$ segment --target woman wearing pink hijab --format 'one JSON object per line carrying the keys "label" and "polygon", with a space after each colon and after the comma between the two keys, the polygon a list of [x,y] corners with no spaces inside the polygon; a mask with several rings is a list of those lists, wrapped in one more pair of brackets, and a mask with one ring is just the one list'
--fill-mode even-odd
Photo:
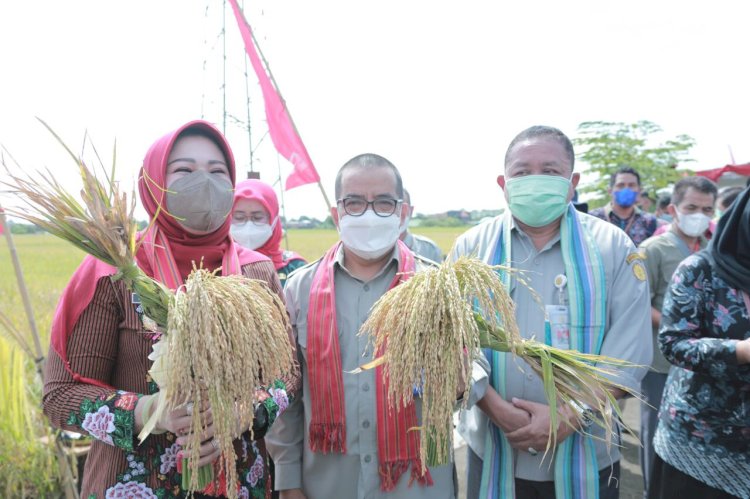
{"label": "woman wearing pink hijab", "polygon": [[235,190],[231,233],[236,243],[248,249],[254,250],[270,258],[274,265],[283,286],[289,274],[294,270],[306,264],[305,260],[299,255],[291,251],[283,250],[281,244],[283,230],[279,214],[279,205],[277,197],[271,186],[259,180],[249,179],[238,183]]}
{"label": "woman wearing pink hijab", "polygon": [[[211,407],[193,407],[190,402],[161,417],[152,434],[139,444],[137,435],[154,408],[153,400],[158,388],[148,374],[152,363],[148,357],[160,332],[146,330],[138,296],[127,290],[122,281],[112,279],[118,270],[88,256],[77,270],[62,295],[52,325],[51,346],[45,368],[44,411],[55,426],[93,436],[83,478],[81,496],[87,498],[123,497],[146,498],[184,497],[187,493],[181,489],[181,450],[188,440],[197,437],[189,433],[190,412],[201,410],[210,422]],[[281,296],[281,287],[272,263],[266,256],[237,246],[229,235],[236,166],[230,147],[218,129],[204,121],[192,121],[156,141],[147,152],[139,179],[139,196],[153,223],[139,238],[141,243],[136,258],[139,267],[147,274],[174,290],[184,282],[195,263],[227,274],[240,274],[264,281]],[[291,377],[257,390],[258,403],[253,438],[248,430],[238,436],[235,446],[242,458],[237,462],[240,497],[269,497],[271,492],[263,434],[299,387],[299,378]],[[199,466],[213,463],[220,457],[211,424],[201,438]],[[223,475],[216,470],[217,479],[203,493],[220,497],[226,490]]]}

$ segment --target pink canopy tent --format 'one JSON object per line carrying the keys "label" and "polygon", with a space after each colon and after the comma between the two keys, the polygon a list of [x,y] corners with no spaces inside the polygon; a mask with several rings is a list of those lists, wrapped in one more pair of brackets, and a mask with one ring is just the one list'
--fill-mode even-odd
{"label": "pink canopy tent", "polygon": [[707,170],[697,171],[694,174],[706,177],[715,182],[725,173],[730,172],[745,176],[750,176],[750,163],[740,165],[726,165],[723,167]]}

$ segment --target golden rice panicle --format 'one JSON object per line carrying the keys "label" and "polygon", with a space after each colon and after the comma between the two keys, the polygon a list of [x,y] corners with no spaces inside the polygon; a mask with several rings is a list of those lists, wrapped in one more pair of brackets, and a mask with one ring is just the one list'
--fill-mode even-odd
{"label": "golden rice panicle", "polygon": [[362,331],[371,334],[376,353],[383,355],[385,372],[389,380],[389,401],[392,406],[402,406],[412,401],[415,387],[421,388],[422,417],[420,438],[423,463],[431,465],[448,462],[452,439],[452,414],[461,391],[465,396],[470,388],[471,357],[480,347],[478,326],[474,318],[474,305],[483,310],[498,310],[500,315],[488,314],[491,322],[504,325],[519,339],[511,300],[494,270],[476,259],[460,259],[456,263],[448,262],[417,273],[409,280],[386,293],[374,306],[368,319],[362,327]]}
{"label": "golden rice panicle", "polygon": [[[16,175],[12,173],[4,154],[2,160],[9,180],[4,182],[24,204],[26,209],[7,208],[8,213],[38,225],[53,234],[70,242],[84,251],[107,263],[117,267],[131,263],[135,252],[135,236],[137,229],[133,214],[136,206],[134,192],[128,195],[120,190],[119,183],[115,181],[114,154],[112,170],[101,180],[62,140],[47,124],[40,120],[73,159],[83,184],[79,200],[61,185],[50,171],[36,174],[36,178],[28,174]],[[93,150],[98,158],[97,150],[90,141],[85,141]],[[22,168],[8,155],[16,167]],[[100,167],[105,170],[99,159]]]}
{"label": "golden rice panicle", "polygon": [[523,278],[512,269],[500,266],[491,266],[473,257],[462,256],[455,262],[454,267],[460,283],[462,296],[468,301],[474,303],[480,314],[490,326],[504,330],[507,337],[507,341],[511,347],[517,345],[521,338],[515,317],[515,305],[497,270],[505,272],[513,272],[518,280]]}
{"label": "golden rice panicle", "polygon": [[[193,272],[177,295],[169,317],[168,348],[173,374],[165,394],[168,409],[173,409],[192,399],[197,408],[207,400],[212,409],[215,437],[222,452],[220,466],[226,474],[228,483],[236,483],[235,453],[232,443],[238,432],[238,418],[241,428],[250,428],[253,422],[255,389],[291,372],[294,366],[288,335],[288,318],[283,303],[263,282],[238,276],[219,277],[206,270],[200,269]],[[198,475],[196,463],[199,457],[199,445],[189,445],[186,450],[191,472],[191,488],[197,488]],[[192,431],[199,435],[206,426],[198,411],[193,411]],[[236,497],[236,491],[231,488],[227,492],[230,497]]]}
{"label": "golden rice panicle", "polygon": [[[166,328],[168,307],[172,294],[159,283],[145,275],[135,264],[137,224],[133,216],[136,204],[135,192],[123,192],[115,178],[114,158],[111,170],[107,173],[100,161],[99,167],[105,173],[101,178],[61,140],[49,126],[42,122],[68,153],[74,162],[82,183],[79,199],[64,188],[49,170],[35,175],[12,173],[4,154],[2,160],[9,179],[5,183],[22,203],[25,208],[8,208],[6,212],[41,227],[52,234],[65,240],[87,253],[104,262],[118,268],[119,272],[115,278],[123,280],[128,288],[138,293],[147,315],[161,327]],[[13,159],[16,169],[24,170]]]}

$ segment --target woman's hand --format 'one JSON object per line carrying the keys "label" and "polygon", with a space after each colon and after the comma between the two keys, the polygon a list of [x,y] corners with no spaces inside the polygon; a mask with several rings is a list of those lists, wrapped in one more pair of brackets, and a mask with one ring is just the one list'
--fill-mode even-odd
{"label": "woman's hand", "polygon": [[184,449],[192,441],[200,441],[199,453],[200,457],[198,463],[199,467],[212,463],[218,459],[221,454],[218,441],[214,439],[215,431],[212,421],[200,435],[189,433],[180,436],[176,439],[176,443]]}
{"label": "woman's hand", "polygon": [[280,499],[307,499],[302,489],[289,489],[287,490],[281,490],[279,495]]}
{"label": "woman's hand", "polygon": [[746,364],[750,363],[750,337],[745,339],[737,342],[736,347],[736,353],[738,364]]}
{"label": "woman's hand", "polygon": [[[168,431],[178,436],[187,434],[191,430],[192,416],[195,406],[191,401],[169,412],[165,411],[156,423],[152,433],[156,434]],[[135,413],[135,427],[136,431],[140,431],[156,409],[156,400],[158,394],[144,396],[139,399],[134,411]],[[212,425],[213,422],[211,409],[207,401],[204,401],[200,409],[204,426]]]}

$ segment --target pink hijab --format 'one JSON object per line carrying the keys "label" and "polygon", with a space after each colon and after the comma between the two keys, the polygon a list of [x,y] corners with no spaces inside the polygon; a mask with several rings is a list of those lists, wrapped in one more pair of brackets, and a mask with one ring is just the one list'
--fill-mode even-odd
{"label": "pink hijab", "polygon": [[[237,183],[235,190],[235,195],[234,199],[235,205],[241,199],[257,201],[261,204],[268,213],[270,217],[270,224],[279,217],[279,205],[277,197],[272,187],[266,183],[255,179],[248,179]],[[282,232],[282,225],[279,218],[274,227],[271,237],[260,247],[255,250],[267,256],[273,261],[276,271],[287,265],[291,260],[304,260],[301,256],[296,253],[289,251],[285,252],[281,248]]]}
{"label": "pink hijab", "polygon": [[[176,288],[174,280],[178,286],[192,270],[192,262],[200,262],[202,257],[204,266],[211,270],[222,267],[225,273],[240,273],[239,266],[265,259],[261,254],[235,244],[229,233],[231,224],[231,217],[227,217],[223,225],[216,231],[207,235],[197,236],[186,232],[178,222],[164,210],[157,210],[160,205],[165,208],[166,202],[165,175],[168,157],[176,140],[185,132],[195,132],[208,137],[218,145],[226,158],[232,184],[235,185],[236,171],[233,154],[225,138],[217,128],[205,121],[197,120],[188,123],[157,140],[148,151],[145,157],[138,183],[140,198],[147,212],[152,219],[156,216],[153,226],[147,233],[142,234],[143,242],[137,256],[139,266],[150,276],[159,279],[171,288]],[[176,268],[164,268],[172,266],[174,261]]]}
{"label": "pink hijab", "polygon": [[[179,287],[192,269],[192,262],[200,262],[202,257],[206,268],[213,269],[221,267],[224,275],[240,273],[243,265],[268,259],[264,255],[235,245],[229,233],[231,217],[215,232],[200,236],[189,235],[173,217],[162,211],[157,212],[160,204],[165,205],[165,176],[167,159],[176,140],[185,131],[195,131],[212,139],[224,153],[233,186],[235,179],[235,162],[230,148],[222,133],[207,121],[191,121],[162,137],[153,144],[146,154],[139,179],[139,192],[142,203],[151,218],[156,217],[154,223],[146,233],[139,234],[140,247],[136,255],[137,264],[147,275],[158,280],[171,289]],[[102,387],[112,388],[100,380],[83,377],[72,371],[66,353],[68,339],[78,319],[91,300],[100,277],[116,275],[117,269],[88,255],[76,271],[63,292],[57,307],[51,329],[51,346],[61,358],[74,380]]]}

